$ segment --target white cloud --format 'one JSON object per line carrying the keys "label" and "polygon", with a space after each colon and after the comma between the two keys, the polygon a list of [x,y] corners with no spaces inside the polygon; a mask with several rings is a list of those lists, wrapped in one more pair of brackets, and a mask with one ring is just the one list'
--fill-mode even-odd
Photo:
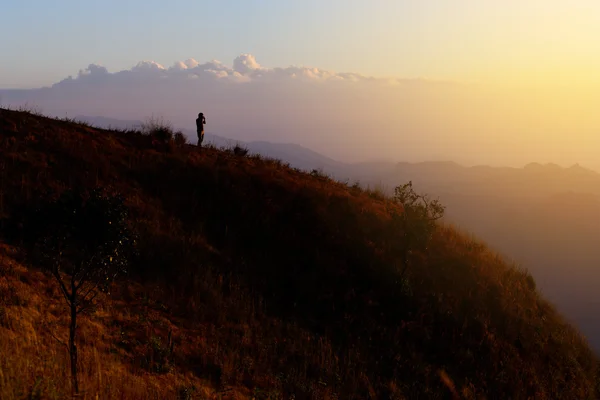
{"label": "white cloud", "polygon": [[[377,79],[350,73],[338,73],[313,67],[300,67],[296,66],[269,68],[262,66],[252,54],[242,54],[233,60],[232,66],[228,66],[217,60],[212,60],[202,64],[193,58],[189,58],[183,61],[176,61],[169,69],[154,61],[145,60],[139,62],[132,68],[116,72],[109,72],[105,67],[95,64],[90,64],[85,70],[80,70],[75,78],[69,77],[53,86],[70,85],[78,81],[119,82],[126,85],[135,82],[139,82],[159,76],[163,79],[181,79],[206,81],[208,79],[225,80],[239,83],[276,81],[281,82],[289,81],[316,82],[344,82],[377,81]],[[381,79],[380,83],[390,83],[392,82]]]}
{"label": "white cloud", "polygon": [[190,58],[186,60],[185,59],[184,63],[187,67],[188,68],[194,68],[199,65],[199,62],[192,58]]}
{"label": "white cloud", "polygon": [[190,58],[184,61],[179,61],[175,63],[174,64],[170,69],[179,71],[183,70],[192,69],[198,66],[199,62],[192,58]]}
{"label": "white cloud", "polygon": [[415,155],[417,147],[431,151],[442,151],[434,147],[447,145],[439,138],[453,134],[460,135],[458,143],[479,140],[462,133],[476,128],[466,126],[464,115],[472,112],[471,102],[455,100],[456,86],[435,85],[425,81],[390,80],[370,77],[354,73],[342,73],[309,66],[265,67],[252,54],[241,54],[230,66],[216,60],[201,63],[192,58],[174,63],[168,68],[154,61],[141,61],[131,68],[113,72],[98,64],[91,64],[74,77],[69,77],[47,88],[2,94],[4,101],[9,102],[12,95],[18,105],[28,102],[40,106],[45,112],[57,115],[98,115],[126,119],[140,119],[159,113],[179,127],[193,129],[195,115],[202,110],[209,121],[206,131],[234,139],[294,142],[340,158],[350,157],[359,159],[380,157],[403,158],[401,153]]}
{"label": "white cloud", "polygon": [[228,72],[223,70],[222,70],[209,69],[204,71],[213,74],[218,78],[225,78],[229,76]]}
{"label": "white cloud", "polygon": [[253,55],[249,54],[242,54],[235,59],[233,65],[233,69],[237,72],[241,74],[247,74],[254,71],[262,69],[262,68]]}
{"label": "white cloud", "polygon": [[165,67],[160,64],[153,61],[140,61],[137,65],[132,68],[131,71],[135,72],[156,71],[165,71],[166,69]]}
{"label": "white cloud", "polygon": [[108,70],[104,67],[100,65],[92,64],[91,64],[84,70],[80,70],[78,74],[78,76],[82,77],[88,75],[103,75],[108,74]]}
{"label": "white cloud", "polygon": [[175,63],[170,69],[179,71],[188,69],[188,66],[183,61],[179,61]]}

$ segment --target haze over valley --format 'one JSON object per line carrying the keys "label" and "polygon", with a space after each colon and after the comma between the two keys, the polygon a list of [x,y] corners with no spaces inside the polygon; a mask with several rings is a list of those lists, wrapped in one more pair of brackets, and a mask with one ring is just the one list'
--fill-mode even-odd
{"label": "haze over valley", "polygon": [[201,109],[209,119],[205,131],[236,140],[251,141],[292,142],[346,162],[381,161],[402,161],[411,162],[449,160],[465,165],[522,166],[530,162],[551,163],[567,166],[577,163],[600,171],[597,155],[600,150],[600,137],[596,134],[600,119],[593,106],[600,101],[600,93],[594,85],[568,87],[555,83],[535,84],[513,83],[500,88],[493,84],[427,79],[384,78],[326,70],[315,67],[263,66],[253,54],[241,54],[229,65],[216,60],[204,62],[190,58],[167,67],[153,61],[141,61],[131,68],[112,72],[102,65],[90,64],[72,76],[40,88],[0,90],[1,105],[15,107],[27,105],[49,115],[74,117],[78,115],[102,116],[128,120],[143,120],[151,116],[161,117],[182,128],[193,129],[195,116]]}

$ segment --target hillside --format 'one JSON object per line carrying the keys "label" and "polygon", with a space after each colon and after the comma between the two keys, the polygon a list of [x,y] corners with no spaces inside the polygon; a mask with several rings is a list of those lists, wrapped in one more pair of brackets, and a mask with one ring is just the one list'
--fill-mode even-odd
{"label": "hillside", "polygon": [[411,179],[419,189],[439,198],[447,208],[445,220],[485,241],[490,247],[526,268],[535,279],[539,291],[556,306],[558,310],[585,334],[594,348],[600,353],[600,320],[597,316],[597,310],[600,306],[600,293],[597,289],[600,281],[600,248],[597,244],[600,236],[600,174],[576,165],[564,168],[551,164],[544,165],[532,163],[522,168],[476,167],[464,167],[447,163],[427,163],[411,164],[399,164],[394,172],[380,175],[381,181],[391,192],[395,184]]}
{"label": "hillside", "polygon": [[[134,132],[109,131],[16,111],[0,110],[0,216],[1,220],[0,285],[0,399],[27,398],[65,398],[69,392],[68,357],[63,345],[68,315],[53,279],[30,263],[21,245],[20,211],[36,204],[42,196],[71,187],[111,186],[125,195],[133,226],[139,233],[140,256],[109,294],[99,298],[97,307],[81,317],[79,343],[82,388],[87,398],[118,399],[222,398],[241,399],[413,399],[417,398],[506,399],[592,399],[598,396],[598,362],[584,339],[537,293],[532,276],[505,262],[482,243],[447,226],[439,226],[426,252],[414,253],[405,276],[399,273],[399,251],[405,234],[394,222],[402,207],[376,194],[287,167],[284,163],[211,148],[153,146],[150,138]],[[170,333],[174,351],[166,351]]]}
{"label": "hillside", "polygon": [[[244,146],[251,153],[259,154],[265,157],[284,160],[291,166],[305,170],[322,169],[329,171],[334,170],[346,175],[344,169],[348,168],[351,164],[346,164],[335,160],[299,145],[290,143],[277,143],[265,141],[248,141],[229,139],[206,131],[203,144],[214,146],[219,148],[226,147],[232,147],[238,144]],[[138,129],[144,125],[144,121],[128,120],[122,120],[98,116],[93,117],[80,115],[74,118],[77,121],[85,123],[98,128],[107,129],[114,129],[125,130]],[[195,130],[182,128],[181,131],[192,143],[196,143],[197,138]],[[194,123],[193,119],[189,122]]]}

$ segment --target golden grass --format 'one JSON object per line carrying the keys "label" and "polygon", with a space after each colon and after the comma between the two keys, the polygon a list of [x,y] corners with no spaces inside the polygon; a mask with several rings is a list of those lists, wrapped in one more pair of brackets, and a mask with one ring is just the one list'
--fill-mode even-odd
{"label": "golden grass", "polygon": [[[412,253],[408,273],[400,277],[398,244],[404,235],[389,221],[403,209],[377,191],[365,191],[334,181],[319,173],[304,173],[284,166],[281,162],[216,149],[169,145],[155,146],[142,134],[107,131],[23,113],[0,110],[0,182],[3,240],[15,246],[5,248],[0,279],[0,398],[23,398],[35,387],[43,391],[43,398],[64,398],[70,391],[65,348],[53,337],[64,338],[67,322],[57,290],[51,279],[27,264],[19,248],[19,229],[11,224],[23,207],[32,204],[48,190],[55,192],[74,185],[110,185],[125,194],[134,225],[140,232],[141,258],[135,262],[128,277],[115,283],[111,296],[102,299],[97,310],[81,318],[79,338],[82,384],[87,398],[175,398],[180,387],[197,387],[196,398],[267,398],[325,399],[484,398],[592,399],[597,388],[597,360],[582,337],[536,292],[534,280],[524,271],[508,263],[477,240],[441,224],[426,251]],[[171,331],[174,353],[165,357],[164,349]]]}
{"label": "golden grass", "polygon": [[[71,396],[67,349],[64,344],[68,330],[68,314],[52,280],[40,272],[27,270],[5,254],[0,257],[0,292],[2,296],[0,334],[0,398],[8,400],[28,398],[41,399],[63,399]],[[250,396],[230,389],[226,397],[219,397],[219,393],[211,384],[188,373],[176,370],[166,374],[153,374],[134,368],[123,360],[128,358],[119,353],[119,333],[115,326],[119,321],[133,319],[123,301],[104,299],[92,315],[81,318],[78,337],[81,398],[92,399],[160,399],[177,398],[177,394],[184,388],[195,389],[195,396],[208,399],[224,398],[245,399]],[[163,316],[153,322],[169,322]]]}

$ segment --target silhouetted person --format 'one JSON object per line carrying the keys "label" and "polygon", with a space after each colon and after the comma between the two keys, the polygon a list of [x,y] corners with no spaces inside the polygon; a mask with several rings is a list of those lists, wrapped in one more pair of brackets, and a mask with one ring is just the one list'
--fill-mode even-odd
{"label": "silhouetted person", "polygon": [[204,113],[199,113],[196,122],[197,129],[198,141],[197,146],[201,146],[202,143],[204,138],[204,125],[206,122],[206,120],[203,114]]}

